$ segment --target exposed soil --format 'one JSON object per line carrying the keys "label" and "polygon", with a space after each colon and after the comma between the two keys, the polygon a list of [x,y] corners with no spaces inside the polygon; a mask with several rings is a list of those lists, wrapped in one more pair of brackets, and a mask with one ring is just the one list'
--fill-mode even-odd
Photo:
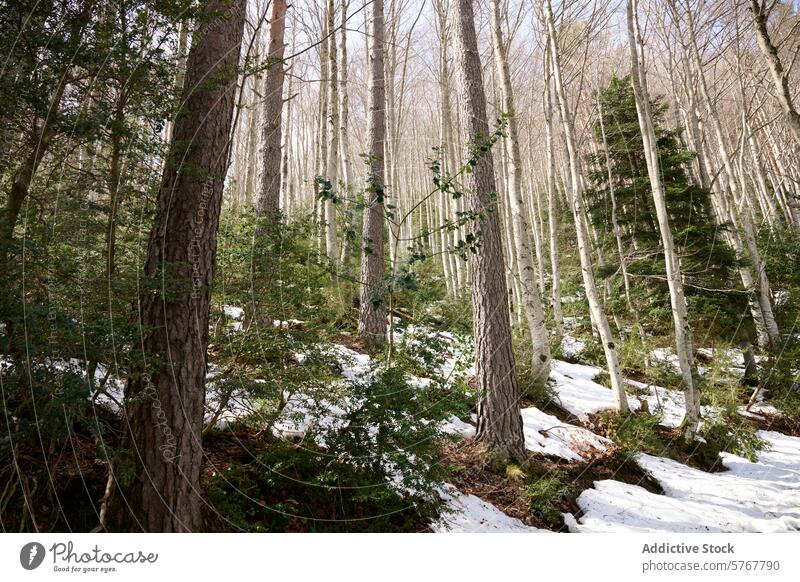
{"label": "exposed soil", "polygon": [[511,477],[492,472],[483,459],[480,444],[468,439],[462,439],[457,441],[444,443],[439,461],[452,469],[450,480],[461,492],[474,495],[494,505],[500,510],[530,526],[557,531],[566,531],[566,527],[554,528],[536,512],[536,508],[532,507],[526,494],[529,484],[537,479],[552,475],[564,475],[564,482],[571,484],[571,493],[555,503],[560,511],[572,513],[578,517],[581,513],[576,501],[581,492],[592,487],[595,480],[612,479],[640,486],[654,493],[664,493],[658,484],[634,462],[628,461],[613,453],[597,457],[588,463],[568,462],[530,453],[524,474]]}

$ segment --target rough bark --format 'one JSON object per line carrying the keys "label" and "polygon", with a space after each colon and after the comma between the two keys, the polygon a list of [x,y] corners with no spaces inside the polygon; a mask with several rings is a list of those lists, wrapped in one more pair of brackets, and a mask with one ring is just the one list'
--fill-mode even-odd
{"label": "rough bark", "polygon": [[267,63],[268,67],[263,84],[263,105],[261,127],[261,142],[263,150],[262,165],[256,208],[257,217],[267,224],[274,223],[279,211],[282,157],[281,152],[282,130],[283,92],[285,73],[283,60],[285,49],[284,35],[287,5],[286,0],[272,0],[272,8],[269,33],[269,39]]}
{"label": "rough bark", "polygon": [[211,0],[206,7],[207,17],[200,24],[189,54],[183,100],[184,108],[175,121],[172,141],[159,193],[144,272],[146,278],[139,300],[139,317],[143,334],[140,351],[128,380],[124,416],[126,447],[131,450],[136,469],[134,480],[126,494],[132,513],[128,520],[128,529],[152,532],[194,532],[202,530],[200,473],[203,451],[201,438],[206,376],[210,293],[234,105],[239,51],[244,30],[245,0]]}
{"label": "rough bark", "polygon": [[[485,445],[487,456],[492,462],[501,463],[513,458],[524,459],[524,442],[520,410],[520,395],[516,378],[515,362],[512,347],[498,209],[493,195],[497,192],[491,150],[480,156],[472,172],[466,176],[467,201],[473,211],[481,211],[483,216],[472,224],[473,232],[480,231],[480,246],[469,261],[472,284],[477,385],[479,394],[477,440]],[[476,39],[472,0],[455,0],[454,15],[456,45],[455,58],[455,69],[457,73],[462,126],[461,131],[468,145],[487,139],[490,134],[487,118],[480,59]],[[468,157],[472,157],[469,146],[466,150]]]}
{"label": "rough bark", "polygon": [[368,124],[369,166],[363,218],[363,227],[361,257],[361,281],[358,335],[370,342],[384,342],[386,337],[386,311],[385,298],[381,297],[385,267],[384,260],[384,159],[386,149],[384,45],[384,13],[383,0],[373,0],[369,20],[370,39],[369,56]]}

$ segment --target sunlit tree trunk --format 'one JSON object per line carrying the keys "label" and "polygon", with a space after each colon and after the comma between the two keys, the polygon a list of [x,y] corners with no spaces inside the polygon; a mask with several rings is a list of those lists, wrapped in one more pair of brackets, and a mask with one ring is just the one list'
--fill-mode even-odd
{"label": "sunlit tree trunk", "polygon": [[685,436],[689,442],[693,441],[700,422],[700,399],[697,384],[697,372],[694,360],[691,329],[688,320],[688,313],[682,278],[682,273],[671,230],[663,183],[661,179],[656,138],[645,71],[642,43],[638,25],[637,0],[628,0],[627,5],[628,27],[628,35],[631,57],[631,77],[651,189],[657,217],[665,262],[667,279],[673,316],[676,350],[682,376],[686,407]]}
{"label": "sunlit tree trunk", "polygon": [[549,42],[545,48],[544,78],[545,86],[543,101],[546,135],[546,149],[547,167],[546,171],[548,206],[548,227],[551,270],[551,299],[556,337],[559,344],[564,335],[564,324],[561,300],[561,289],[558,242],[558,224],[555,149],[553,135],[553,103],[550,55]]}
{"label": "sunlit tree trunk", "polygon": [[584,197],[582,172],[580,155],[577,149],[572,112],[568,106],[559,60],[558,39],[550,0],[545,3],[545,17],[556,98],[560,109],[569,166],[569,173],[572,189],[571,203],[575,224],[583,281],[593,323],[596,327],[602,343],[616,403],[617,409],[623,412],[629,411],[628,402],[619,368],[617,344],[613,336],[597,290],[594,274]]}
{"label": "sunlit tree trunk", "polygon": [[550,353],[548,336],[533,264],[530,233],[522,192],[522,163],[519,144],[519,136],[517,116],[515,110],[510,74],[501,25],[500,10],[498,0],[491,0],[491,23],[495,60],[501,87],[502,110],[507,116],[506,146],[507,150],[507,188],[511,214],[511,231],[516,252],[516,274],[519,278],[521,299],[532,344],[532,374],[534,381],[542,385],[547,382],[550,372]]}
{"label": "sunlit tree trunk", "polygon": [[[497,192],[491,150],[482,155],[465,180],[468,189],[467,200],[472,210],[484,213],[473,225],[473,232],[480,232],[480,246],[469,260],[472,283],[477,384],[479,393],[477,439],[485,446],[487,457],[494,463],[504,463],[511,459],[524,459],[524,440],[519,406],[521,397],[517,384],[514,356],[512,348],[503,253],[497,204],[491,194]],[[490,134],[487,117],[480,58],[476,39],[472,0],[455,0],[453,13],[456,39],[455,64],[460,99],[462,130],[465,142],[474,146],[476,141],[485,140]],[[466,155],[471,158],[472,154],[469,147]]]}
{"label": "sunlit tree trunk", "polygon": [[125,495],[132,512],[128,528],[150,532],[201,532],[203,524],[200,473],[203,457],[202,436],[209,327],[209,309],[219,221],[234,107],[238,62],[246,9],[244,0],[229,2],[211,0],[206,7],[206,14],[226,14],[224,19],[204,19],[197,30],[188,58],[182,111],[174,123],[173,139],[158,196],[144,273],[147,282],[139,297],[139,323],[143,331],[142,352],[134,356],[133,370],[126,386],[124,417],[125,448],[131,450],[136,468],[133,481]]}
{"label": "sunlit tree trunk", "polygon": [[[327,91],[328,89],[327,106],[327,154],[325,179],[331,182],[331,194],[335,195],[337,191],[339,148],[338,149],[339,133],[338,73],[336,34],[335,29],[335,14],[336,10],[334,0],[328,0],[326,16],[328,36],[326,40],[328,47],[326,55],[328,60],[327,70],[328,74]],[[338,262],[336,206],[333,200],[327,199],[324,204],[325,232],[325,246],[328,259],[334,263]]]}

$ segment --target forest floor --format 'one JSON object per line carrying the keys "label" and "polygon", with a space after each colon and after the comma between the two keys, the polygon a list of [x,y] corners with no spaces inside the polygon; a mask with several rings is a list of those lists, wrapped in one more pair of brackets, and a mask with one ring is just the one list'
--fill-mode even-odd
{"label": "forest floor", "polygon": [[[612,391],[594,380],[602,372],[598,367],[555,360],[551,378],[556,407],[568,413],[566,422],[533,406],[522,410],[526,446],[543,477],[565,472],[573,494],[558,500],[566,529],[572,532],[683,532],[800,531],[800,439],[772,430],[759,430],[757,434],[764,444],[754,461],[725,452],[719,453],[719,463],[703,469],[662,456],[635,452],[630,459],[621,459],[612,442],[600,434],[595,415],[614,408]],[[521,480],[487,471],[473,442],[474,417],[468,422],[446,427],[448,431],[464,440],[445,446],[443,461],[457,467],[455,483],[446,485],[442,494],[447,509],[433,526],[433,531],[542,531],[546,524],[532,508]],[[680,439],[678,428],[683,420],[683,393],[628,379],[634,393],[628,396],[632,411],[647,407],[670,440]],[[779,412],[769,404],[758,402],[748,410],[743,405],[738,412],[766,427]],[[670,362],[671,356],[667,350],[660,350],[654,355]],[[733,359],[732,373],[743,369],[743,362]],[[718,411],[705,406],[704,415],[712,418]]]}
{"label": "forest floor", "polygon": [[[562,501],[565,528],[572,532],[773,532],[800,530],[800,438],[772,430],[759,430],[757,434],[764,444],[753,461],[723,451],[710,471],[664,457],[640,452],[630,456],[633,463],[615,460],[614,444],[592,430],[597,430],[596,414],[614,407],[612,391],[593,380],[602,372],[597,367],[555,360],[551,378],[557,406],[568,412],[570,420],[563,422],[535,408],[522,409],[527,449],[550,459],[553,465],[551,472],[566,469],[578,494]],[[474,471],[475,457],[468,454],[458,486],[471,495],[452,495],[446,501],[453,510],[434,526],[435,531],[537,531],[535,515],[526,507],[520,511],[519,495],[515,496],[506,479],[474,479],[474,475],[484,475],[485,471]],[[631,409],[636,411],[646,404],[650,412],[659,416],[659,423],[666,435],[683,421],[683,393],[629,381],[640,393],[628,395]],[[767,427],[778,411],[770,405],[759,402],[748,410],[743,406],[738,413]],[[704,413],[712,417],[716,411],[706,407]],[[470,450],[456,443],[455,450]],[[673,439],[681,437],[673,430]]]}
{"label": "forest floor", "polygon": [[[564,351],[573,362],[554,360],[550,380],[551,401],[541,409],[526,402],[522,410],[525,442],[530,462],[522,469],[501,475],[487,469],[474,437],[476,416],[449,417],[439,428],[451,437],[440,451],[439,462],[448,468],[450,483],[441,483],[436,489],[444,504],[439,516],[427,528],[433,532],[775,532],[800,530],[800,437],[790,435],[791,423],[785,422],[776,408],[759,399],[748,409],[743,404],[736,412],[744,421],[756,426],[761,448],[749,459],[722,451],[708,460],[695,453],[705,445],[702,437],[688,450],[682,443],[679,427],[683,419],[683,393],[629,378],[629,405],[636,418],[651,418],[659,437],[655,445],[623,449],[612,441],[605,412],[614,409],[613,392],[601,383],[602,369],[580,363],[581,341],[567,335]],[[319,402],[302,394],[293,394],[271,429],[273,436],[291,442],[302,441],[308,432],[319,426],[335,427],[348,403],[343,401]],[[319,346],[338,360],[343,379],[350,382],[374,374],[373,363],[358,343],[344,338],[342,343]],[[211,368],[206,418],[222,429],[251,413],[254,407],[247,397],[234,394],[222,401],[215,390]],[[458,374],[468,380],[473,373],[471,352],[455,334],[434,332],[449,348],[441,373],[448,377]],[[106,393],[99,400],[113,409],[121,395],[121,383],[109,382]],[[743,361],[730,354],[725,354],[731,375],[743,374]],[[236,462],[235,454],[225,461],[226,450],[208,451],[218,456],[217,468]],[[702,410],[708,423],[720,413],[711,405]],[[670,364],[672,357],[668,350],[657,350],[653,356]],[[428,379],[412,377],[411,384],[426,385]],[[396,341],[405,341],[403,332],[397,332]]]}

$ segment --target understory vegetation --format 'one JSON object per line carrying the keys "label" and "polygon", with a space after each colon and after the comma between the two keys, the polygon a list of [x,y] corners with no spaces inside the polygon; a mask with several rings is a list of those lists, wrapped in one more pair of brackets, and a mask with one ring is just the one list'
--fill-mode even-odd
{"label": "understory vegetation", "polygon": [[789,87],[797,87],[797,6],[786,2],[727,10],[722,3],[626,2],[395,2],[206,0],[11,2],[0,12],[0,176],[0,527],[3,531],[426,532],[452,528],[462,507],[512,520],[512,527],[574,532],[582,495],[609,481],[661,496],[665,489],[641,461],[650,456],[711,474],[729,470],[726,460],[756,463],[770,452],[769,433],[800,437],[800,154],[800,121],[792,93],[772,86],[774,59],[765,59],[750,29],[760,23],[773,35]]}

